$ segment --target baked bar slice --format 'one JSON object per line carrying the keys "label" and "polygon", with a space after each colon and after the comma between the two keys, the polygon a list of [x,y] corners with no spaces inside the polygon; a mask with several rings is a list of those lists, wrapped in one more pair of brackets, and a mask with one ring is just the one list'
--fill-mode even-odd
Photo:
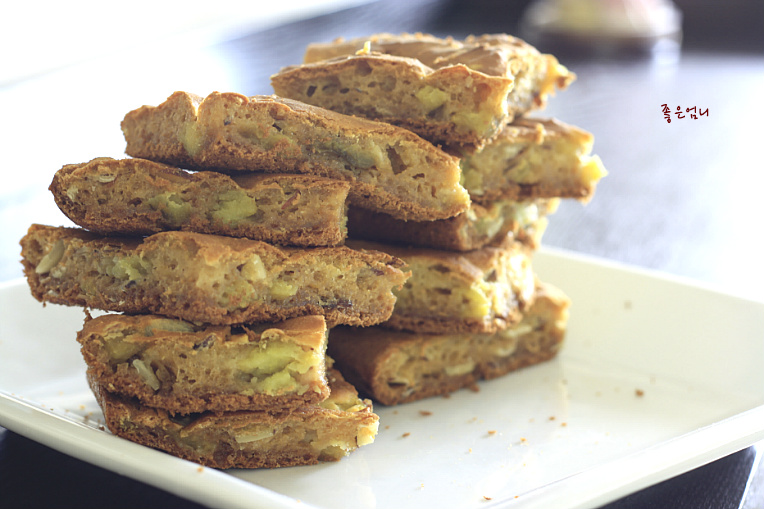
{"label": "baked bar slice", "polygon": [[477,36],[469,36],[463,40],[449,38],[439,38],[429,34],[400,34],[380,33],[347,40],[341,38],[329,43],[315,43],[308,46],[304,55],[304,63],[310,63],[355,54],[369,43],[368,49],[373,52],[417,59],[424,65],[433,69],[438,69],[459,65],[463,65],[474,71],[490,76],[514,79],[514,85],[506,100],[507,121],[533,110],[545,107],[549,95],[560,89],[565,89],[575,78],[575,74],[571,72],[552,55],[540,53],[536,48],[518,38],[505,34],[488,34]]}
{"label": "baked bar slice", "polygon": [[538,249],[548,221],[547,216],[555,212],[559,203],[559,199],[538,199],[519,202],[511,200],[498,200],[485,207],[474,202],[468,211],[449,219],[425,222],[397,220],[388,215],[352,207],[348,211],[348,231],[351,238],[454,251],[470,251],[489,246],[499,247],[508,243],[518,242],[531,249]]}
{"label": "baked bar slice", "polygon": [[285,68],[271,77],[271,83],[277,95],[287,97],[349,115],[355,115],[387,122],[407,128],[435,144],[479,146],[496,135],[510,117],[507,106],[508,97],[514,85],[512,76],[491,76],[475,70],[461,63],[433,69],[423,64],[416,58],[403,57],[374,52],[360,52],[327,60]]}
{"label": "baked bar slice", "polygon": [[125,159],[98,158],[82,164],[66,165],[55,174],[50,189],[60,209],[75,223],[89,230],[105,234],[148,235],[166,230],[182,230],[249,238],[284,245],[304,246],[331,246],[343,244],[346,233],[346,200],[350,185],[346,182],[305,175],[244,174],[231,177],[217,172],[187,172],[171,166],[139,158]]}
{"label": "baked bar slice", "polygon": [[191,169],[236,172],[306,173],[350,182],[350,199],[355,205],[389,213],[402,219],[441,219],[458,214],[468,208],[469,196],[461,185],[458,160],[411,132],[389,124],[348,116],[299,102],[274,96],[245,96],[233,93],[213,93],[205,98],[178,91],[158,106],[144,106],[127,114],[121,125],[127,144],[126,154]]}
{"label": "baked bar slice", "polygon": [[599,157],[591,154],[594,139],[592,134],[574,126],[552,119],[522,118],[505,127],[499,137],[475,153],[470,154],[464,153],[461,162],[464,186],[469,190],[473,202],[484,204],[500,199],[521,200],[539,198],[574,198],[585,202],[592,198],[597,184],[607,173]]}
{"label": "baked bar slice", "polygon": [[112,393],[89,376],[90,385],[102,409],[108,429],[115,435],[202,465],[218,469],[241,468],[268,468],[315,464],[324,461],[337,461],[359,447],[374,442],[378,428],[378,419],[370,401],[360,399],[355,389],[333,370],[328,373],[331,394],[322,402],[275,414],[257,411],[242,411],[219,414],[208,412],[183,416],[173,416],[165,410],[140,405],[137,400]]}
{"label": "baked bar slice", "polygon": [[534,303],[524,315],[521,322],[495,334],[476,334],[448,333],[431,335],[419,333],[393,331],[379,327],[366,328],[338,327],[330,331],[329,352],[346,378],[362,392],[384,405],[393,405],[449,393],[472,385],[478,380],[496,378],[523,367],[538,364],[553,358],[562,346],[567,327],[569,300],[562,291],[548,284],[540,284]]}
{"label": "baked bar slice", "polygon": [[411,276],[402,287],[393,290],[397,298],[393,312],[389,319],[380,325],[386,328],[426,333],[470,332],[475,333],[493,333],[506,328],[519,320],[524,309],[532,303],[535,287],[535,279],[528,250],[519,244],[501,248],[486,247],[479,250],[462,253],[432,249],[397,246],[364,241],[348,241],[348,245],[359,248],[383,251],[403,260],[411,271]]}
{"label": "baked bar slice", "polygon": [[331,326],[339,323],[366,326],[385,320],[392,311],[395,299],[391,289],[403,284],[408,276],[399,269],[403,262],[384,253],[354,250],[346,247],[298,248],[276,247],[260,241],[186,232],[161,232],[143,239],[103,237],[78,229],[32,225],[22,241],[22,263],[33,295],[40,301],[131,313],[154,313],[190,321],[221,325],[275,321],[306,315],[324,315]]}
{"label": "baked bar slice", "polygon": [[90,376],[110,391],[124,396],[137,398],[143,405],[161,408],[172,414],[257,410],[280,413],[286,409],[317,403],[329,397],[329,389],[325,375],[325,359],[327,328],[323,316],[307,316],[290,319],[278,324],[227,326],[197,325],[181,320],[154,315],[133,315],[107,314],[87,321],[77,337]]}

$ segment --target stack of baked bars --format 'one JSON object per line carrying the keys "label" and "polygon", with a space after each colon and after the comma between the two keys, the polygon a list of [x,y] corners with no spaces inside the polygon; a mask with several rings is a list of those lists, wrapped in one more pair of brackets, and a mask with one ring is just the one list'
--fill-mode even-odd
{"label": "stack of baked bars", "polygon": [[528,117],[557,89],[565,89],[575,77],[553,57],[507,35],[474,36],[462,41],[419,34],[380,35],[308,46],[303,65],[285,68],[271,78],[276,95],[247,97],[236,93],[212,93],[205,98],[179,91],[157,106],[144,106],[128,113],[122,123],[129,159],[100,158],[59,169],[50,187],[58,206],[80,229],[33,225],[22,241],[22,261],[33,296],[42,301],[107,311],[94,319],[89,313],[78,335],[91,384],[112,433],[214,468],[275,467],[338,459],[375,438],[379,422],[368,397],[387,406],[448,393],[554,357],[563,342],[570,302],[562,291],[536,277],[531,263],[549,217],[563,197],[588,201],[605,170],[592,152],[591,134],[555,120]]}

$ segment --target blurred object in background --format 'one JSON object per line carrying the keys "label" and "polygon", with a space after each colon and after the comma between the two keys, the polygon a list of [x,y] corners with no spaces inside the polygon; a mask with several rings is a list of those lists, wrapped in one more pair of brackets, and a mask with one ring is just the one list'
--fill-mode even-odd
{"label": "blurred object in background", "polygon": [[678,54],[682,39],[682,12],[669,0],[535,0],[526,7],[520,23],[520,35],[533,44],[547,48],[562,54],[574,53],[580,55],[612,56],[666,54]]}

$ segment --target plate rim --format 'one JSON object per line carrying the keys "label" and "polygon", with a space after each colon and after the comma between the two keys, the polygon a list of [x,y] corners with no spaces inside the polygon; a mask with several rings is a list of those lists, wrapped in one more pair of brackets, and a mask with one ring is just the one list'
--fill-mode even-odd
{"label": "plate rim", "polygon": [[[232,508],[274,508],[293,509],[317,507],[311,504],[240,478],[234,474],[205,467],[125,440],[50,411],[36,402],[0,389],[0,426],[66,454],[179,496],[213,506]],[[528,509],[554,506],[572,509],[594,508],[610,502],[748,447],[764,439],[764,404],[760,404],[702,427],[607,461],[523,493],[519,498],[489,501],[481,507],[521,507]],[[707,283],[689,278],[578,252],[547,246],[540,249],[534,256],[546,257],[555,262],[571,261],[626,273],[653,281],[663,281],[757,306],[764,305],[764,301],[731,293]],[[675,454],[666,455],[666,450],[687,448],[686,443],[693,444],[693,454],[677,462]],[[0,283],[0,292],[11,290],[20,285],[26,285],[25,279],[21,277]],[[156,465],[164,466],[158,472],[172,471],[179,475],[167,476],[157,475]],[[147,456],[153,468],[146,469],[137,463]],[[601,486],[605,483],[609,488],[591,491],[594,481]],[[635,463],[639,465],[639,476],[634,480]],[[62,422],[68,424],[63,434],[58,428]],[[191,483],[188,477],[201,472],[208,474],[194,477]],[[614,468],[622,465],[633,465],[629,468]],[[113,461],[116,453],[122,461]]]}

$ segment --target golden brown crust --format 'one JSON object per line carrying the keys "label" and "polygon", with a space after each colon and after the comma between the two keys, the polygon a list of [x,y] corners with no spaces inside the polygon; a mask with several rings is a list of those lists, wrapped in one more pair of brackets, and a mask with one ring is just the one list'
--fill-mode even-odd
{"label": "golden brown crust", "polygon": [[468,211],[457,216],[443,220],[422,222],[397,220],[388,215],[352,207],[348,211],[348,236],[352,239],[362,239],[404,245],[463,252],[476,250],[488,246],[499,247],[508,243],[517,242],[533,250],[538,248],[547,223],[546,216],[555,212],[559,199],[517,202],[509,201],[497,201],[485,207],[474,202]]}
{"label": "golden brown crust", "polygon": [[110,391],[125,397],[135,397],[144,405],[163,409],[172,414],[188,414],[208,411],[216,413],[247,410],[281,413],[291,408],[317,403],[327,398],[329,391],[325,375],[326,323],[321,315],[294,318],[278,324],[255,326],[202,326],[154,315],[121,315],[107,314],[87,321],[77,337],[89,376]]}
{"label": "golden brown crust", "polygon": [[487,247],[477,250],[461,253],[432,249],[400,246],[353,240],[347,244],[357,249],[372,249],[385,252],[403,260],[413,274],[400,289],[393,290],[397,298],[394,310],[389,319],[379,326],[386,328],[424,333],[468,332],[479,333],[491,333],[503,330],[520,319],[522,311],[532,303],[534,295],[535,279],[528,250],[517,244],[500,248]]}
{"label": "golden brown crust", "polygon": [[205,98],[177,91],[159,106],[144,106],[127,114],[122,123],[128,154],[191,169],[210,169],[228,172],[267,172],[311,174],[350,182],[350,201],[358,206],[386,212],[402,219],[439,219],[453,216],[465,210],[469,203],[469,196],[459,183],[460,174],[458,160],[409,131],[389,124],[343,115],[295,101],[274,96],[245,96],[233,93],[213,93]]}
{"label": "golden brown crust", "polygon": [[351,396],[356,405],[311,405],[278,414],[252,411],[228,412],[223,414],[205,413],[173,418],[166,411],[139,405],[134,399],[119,397],[89,377],[90,385],[103,412],[108,429],[115,435],[205,466],[222,469],[237,468],[271,468],[314,464],[324,461],[337,461],[357,448],[373,441],[377,431],[378,419],[369,400],[358,400],[356,391],[335,371],[329,374],[331,391]]}
{"label": "golden brown crust", "polygon": [[307,246],[331,246],[343,244],[345,235],[345,202],[349,189],[349,183],[305,175],[243,175],[233,178],[217,172],[187,172],[171,166],[138,158],[126,159],[97,158],[86,163],[66,165],[55,174],[50,189],[59,208],[75,223],[90,230],[104,234],[145,235],[168,230],[182,230],[249,238],[284,245]]}
{"label": "golden brown crust", "polygon": [[385,320],[391,312],[395,301],[391,288],[401,286],[407,277],[400,269],[402,262],[386,254],[353,250],[343,246],[330,248],[281,248],[253,240],[184,232],[162,232],[143,239],[110,237],[102,237],[77,229],[32,225],[22,241],[22,263],[33,295],[40,301],[131,313],[155,313],[191,321],[222,325],[266,321],[280,321],[302,315],[324,315],[330,325],[341,323],[365,326]]}
{"label": "golden brown crust", "polygon": [[379,327],[365,329],[338,327],[330,331],[329,352],[344,376],[362,392],[381,404],[394,405],[449,393],[472,385],[478,380],[495,378],[524,367],[547,361],[558,353],[565,336],[570,301],[561,291],[548,284],[540,284],[533,306],[525,313],[521,322],[495,335],[473,334],[422,334],[393,331]]}
{"label": "golden brown crust", "polygon": [[484,205],[499,200],[520,200],[546,198],[573,198],[585,202],[592,198],[599,180],[607,174],[599,157],[591,154],[594,138],[590,132],[554,119],[521,118],[506,126],[496,138],[480,150],[470,154],[462,153],[463,182],[473,201]]}
{"label": "golden brown crust", "polygon": [[435,69],[461,63],[488,75],[510,77],[514,75],[511,63],[511,55],[536,54],[537,50],[522,40],[508,35],[485,35],[480,37],[470,36],[463,41],[449,37],[441,38],[425,33],[379,33],[350,39],[340,37],[329,43],[311,43],[306,49],[303,62],[310,63],[355,53],[362,50],[366,42],[370,43],[369,50],[387,54],[418,59],[422,64]]}
{"label": "golden brown crust", "polygon": [[271,83],[277,95],[290,98],[345,114],[383,121],[409,129],[435,144],[480,146],[497,134],[506,121],[511,119],[506,108],[507,98],[515,82],[512,77],[490,76],[461,64],[433,69],[412,58],[376,53],[364,53],[347,55],[327,60],[285,68],[271,77]]}
{"label": "golden brown crust", "polygon": [[517,38],[506,34],[487,34],[479,36],[469,36],[462,41],[451,38],[439,38],[429,34],[399,34],[382,33],[346,40],[340,38],[330,43],[315,43],[308,46],[303,59],[307,63],[353,54],[364,47],[365,42],[370,41],[370,51],[417,59],[427,66],[436,69],[460,64],[490,76],[514,77],[514,87],[508,97],[507,108],[511,118],[518,117],[531,110],[543,108],[549,96],[557,89],[564,89],[575,79],[575,75],[559,63],[554,56],[540,53],[536,48]]}

